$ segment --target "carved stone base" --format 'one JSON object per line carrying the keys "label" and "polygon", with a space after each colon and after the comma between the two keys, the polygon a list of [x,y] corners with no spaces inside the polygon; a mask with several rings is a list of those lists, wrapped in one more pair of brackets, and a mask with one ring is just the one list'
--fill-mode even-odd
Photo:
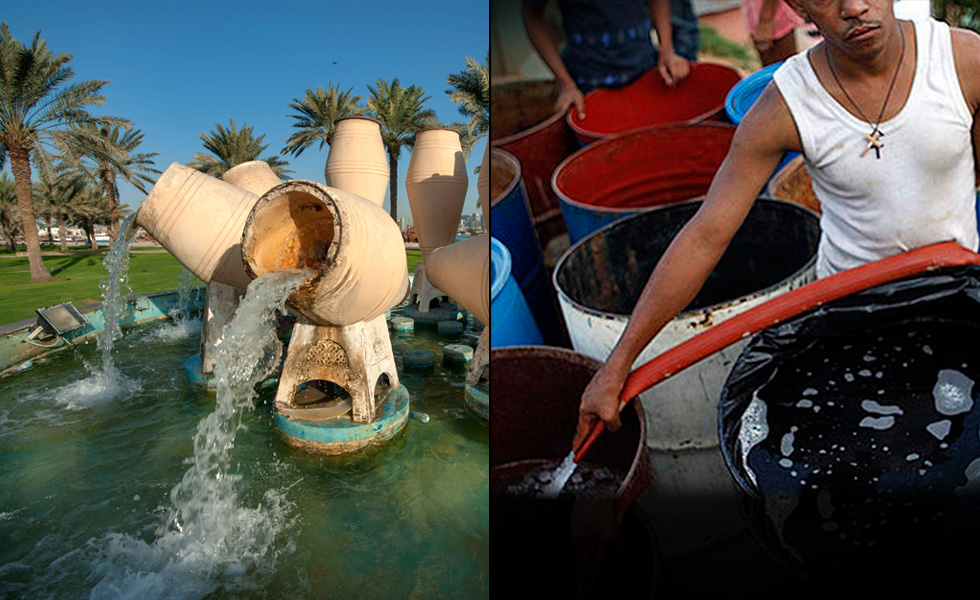
{"label": "carved stone base", "polygon": [[431,301],[437,299],[445,297],[448,301],[448,296],[443,292],[429,283],[425,273],[425,264],[420,262],[417,265],[408,299],[408,304],[411,308],[418,304],[418,311],[422,313],[428,313]]}
{"label": "carved stone base", "polygon": [[470,367],[467,373],[465,381],[467,385],[472,386],[483,385],[480,380],[485,380],[487,388],[489,385],[489,356],[490,352],[489,333],[489,328],[485,328],[474,351]]}
{"label": "carved stone base", "polygon": [[384,314],[369,321],[346,326],[320,326],[300,321],[294,326],[275,401],[276,410],[294,415],[301,414],[302,406],[296,402],[296,389],[300,384],[316,381],[330,382],[341,387],[351,396],[351,420],[356,423],[369,423],[375,420],[379,403],[375,398],[375,387],[382,374],[387,375],[391,388],[398,388],[399,382]]}

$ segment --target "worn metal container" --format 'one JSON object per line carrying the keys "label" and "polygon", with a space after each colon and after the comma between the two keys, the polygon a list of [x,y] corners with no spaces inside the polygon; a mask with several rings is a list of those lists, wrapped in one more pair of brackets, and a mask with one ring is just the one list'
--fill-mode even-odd
{"label": "worn metal container", "polygon": [[695,198],[706,194],[715,175],[729,151],[735,130],[730,124],[704,123],[691,125],[656,126],[590,144],[566,159],[555,169],[552,186],[559,199],[572,243],[578,242],[592,232],[614,221],[667,204]]}
{"label": "worn metal container", "polygon": [[739,73],[728,66],[706,63],[693,63],[689,75],[674,87],[668,87],[657,70],[652,69],[630,84],[619,88],[598,88],[585,96],[585,118],[579,118],[576,111],[570,111],[566,119],[582,145],[654,125],[689,123],[725,118],[724,105],[729,90],[742,79]]}
{"label": "worn metal container", "polygon": [[[658,558],[656,543],[648,518],[634,501],[651,486],[649,462],[645,445],[643,407],[636,403],[622,412],[623,429],[599,439],[582,465],[609,469],[622,479],[612,497],[585,498],[563,495],[551,501],[513,493],[513,486],[520,484],[531,472],[543,466],[556,465],[570,451],[577,420],[580,395],[599,366],[598,361],[562,348],[535,346],[491,350],[491,384],[495,392],[490,450],[491,527],[495,534],[492,550],[494,565],[508,573],[508,589],[523,597],[557,597],[652,598],[656,587]],[[597,544],[590,536],[604,525],[615,529],[617,522],[621,538],[614,544]]]}
{"label": "worn metal container", "polygon": [[[742,530],[730,484],[724,477],[725,467],[719,452],[716,426],[717,400],[727,374],[745,343],[739,343],[725,348],[640,395],[648,419],[647,438],[658,486],[656,491],[677,514],[662,514],[657,525],[664,553],[683,553]],[[702,204],[699,200],[659,208],[608,225],[571,247],[556,267],[554,282],[575,351],[604,361],[627,326],[629,316],[655,265],[674,237]],[[802,207],[776,200],[758,199],[727,251],[694,301],[662,330],[637,358],[637,366],[724,320],[813,279],[819,232],[818,217]],[[694,496],[716,500],[724,505],[707,511],[693,511],[691,503],[677,500]]]}
{"label": "worn metal container", "polygon": [[543,259],[547,269],[552,269],[560,256],[569,245],[566,228],[558,200],[551,187],[552,174],[556,166],[579,147],[574,135],[567,125],[563,112],[555,111],[558,90],[554,80],[541,81],[524,81],[493,85],[491,89],[491,114],[490,145],[513,155],[519,162],[532,220],[543,251]]}
{"label": "worn metal container", "polygon": [[503,151],[491,149],[491,234],[508,249],[511,257],[511,275],[518,284],[537,325],[547,343],[555,345],[565,345],[567,340],[563,324],[560,319],[554,292],[549,282],[549,273],[543,265],[542,255],[530,217],[519,163],[514,157]]}

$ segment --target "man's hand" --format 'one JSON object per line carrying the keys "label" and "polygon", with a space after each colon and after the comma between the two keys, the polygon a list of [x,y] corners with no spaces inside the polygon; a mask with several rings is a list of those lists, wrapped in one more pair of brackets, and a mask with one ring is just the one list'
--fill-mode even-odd
{"label": "man's hand", "polygon": [[689,75],[690,69],[690,64],[686,59],[672,52],[667,52],[661,51],[657,67],[660,74],[669,87],[673,87]]}
{"label": "man's hand", "polygon": [[620,408],[619,395],[625,383],[628,372],[624,370],[619,370],[607,363],[595,375],[583,393],[579,411],[579,420],[572,448],[578,448],[587,435],[593,423],[597,420],[605,421],[607,426],[613,432],[620,428],[619,410]]}
{"label": "man's hand", "polygon": [[555,106],[557,111],[564,114],[570,107],[574,105],[579,119],[585,119],[585,110],[584,95],[574,83],[570,81],[564,82],[559,81],[559,94]]}

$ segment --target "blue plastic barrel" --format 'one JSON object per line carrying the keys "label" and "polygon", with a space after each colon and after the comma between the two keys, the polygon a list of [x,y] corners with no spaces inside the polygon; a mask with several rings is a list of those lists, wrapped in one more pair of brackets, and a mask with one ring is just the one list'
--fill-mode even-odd
{"label": "blue plastic barrel", "polygon": [[520,289],[511,274],[511,257],[507,247],[491,236],[491,324],[491,348],[508,346],[529,345],[542,345],[543,339]]}
{"label": "blue plastic barrel", "polygon": [[[777,62],[761,69],[751,74],[742,80],[729,91],[725,103],[725,111],[733,123],[738,125],[760,96],[773,77],[774,72],[781,66],[783,62]],[[787,152],[772,174],[777,173],[799,154],[795,152]]]}
{"label": "blue plastic barrel", "polygon": [[492,195],[491,208],[491,234],[508,249],[511,257],[511,275],[519,287],[539,329],[552,345],[561,345],[565,338],[564,327],[561,323],[549,275],[544,266],[542,252],[537,239],[521,177],[520,164],[511,154],[494,149],[491,153],[493,179],[490,184],[499,192]]}

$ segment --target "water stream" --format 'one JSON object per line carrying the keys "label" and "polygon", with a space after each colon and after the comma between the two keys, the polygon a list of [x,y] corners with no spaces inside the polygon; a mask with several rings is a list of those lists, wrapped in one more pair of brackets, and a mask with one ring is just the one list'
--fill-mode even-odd
{"label": "water stream", "polygon": [[254,392],[251,383],[266,352],[257,341],[276,337],[265,329],[271,307],[248,313],[238,309],[247,330],[233,331],[225,355],[242,357],[224,362],[220,396],[192,387],[182,375],[183,362],[199,348],[199,337],[165,340],[158,333],[173,324],[160,321],[135,327],[114,341],[113,358],[121,377],[133,383],[139,392],[118,391],[109,401],[65,411],[62,401],[66,388],[89,372],[79,367],[79,359],[96,363],[102,352],[93,344],[38,359],[30,371],[0,380],[0,598],[313,598],[483,598],[489,595],[488,430],[467,417],[462,407],[465,370],[438,361],[430,371],[401,372],[401,352],[424,347],[439,355],[446,339],[427,329],[391,335],[402,382],[411,392],[412,410],[431,415],[428,423],[410,420],[402,433],[385,445],[345,457],[316,456],[292,449],[279,438],[273,418],[274,385]]}
{"label": "water stream", "polygon": [[120,394],[127,395],[138,391],[138,384],[122,375],[113,363],[113,344],[121,335],[119,319],[124,315],[131,291],[128,280],[129,252],[135,232],[132,226],[135,213],[122,221],[114,242],[103,261],[108,273],[106,278],[100,281],[99,286],[102,292],[103,304],[102,315],[105,327],[97,334],[97,345],[102,359],[97,363],[84,361],[90,376],[67,385],[61,397],[64,405],[70,409],[81,409],[94,404],[106,402]]}

